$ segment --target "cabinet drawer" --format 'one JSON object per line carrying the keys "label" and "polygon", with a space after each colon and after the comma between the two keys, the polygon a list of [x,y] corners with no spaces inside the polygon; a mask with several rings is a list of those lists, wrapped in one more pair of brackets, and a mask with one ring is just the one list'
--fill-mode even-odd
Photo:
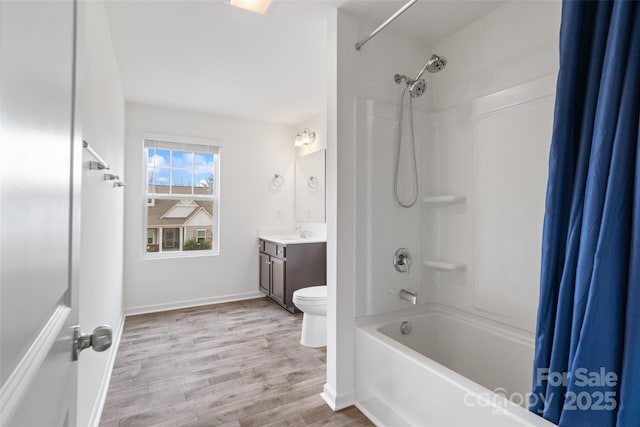
{"label": "cabinet drawer", "polygon": [[268,241],[264,241],[264,247],[263,252],[269,255],[284,259],[286,256],[286,246],[284,245]]}

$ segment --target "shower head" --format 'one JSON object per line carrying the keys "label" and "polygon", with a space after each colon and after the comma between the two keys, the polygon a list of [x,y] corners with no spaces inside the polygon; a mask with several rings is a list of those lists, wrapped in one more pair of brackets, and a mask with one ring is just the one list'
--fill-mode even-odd
{"label": "shower head", "polygon": [[442,71],[446,67],[447,63],[447,59],[436,54],[433,54],[429,60],[426,64],[427,71],[431,73],[436,73]]}
{"label": "shower head", "polygon": [[409,87],[409,92],[412,98],[420,97],[426,90],[426,82],[423,78],[413,82]]}
{"label": "shower head", "polygon": [[431,73],[435,73],[439,72],[445,68],[447,64],[447,61],[445,57],[441,57],[437,54],[433,54],[420,71],[414,80],[415,81],[419,80],[426,70]]}
{"label": "shower head", "polygon": [[447,61],[445,57],[442,57],[434,53],[419,72],[415,79],[412,79],[404,75],[396,74],[394,77],[394,81],[398,84],[404,82],[408,87],[410,95],[415,98],[420,96],[426,91],[426,84],[425,80],[421,78],[425,71],[432,73],[436,73],[444,69],[447,65]]}

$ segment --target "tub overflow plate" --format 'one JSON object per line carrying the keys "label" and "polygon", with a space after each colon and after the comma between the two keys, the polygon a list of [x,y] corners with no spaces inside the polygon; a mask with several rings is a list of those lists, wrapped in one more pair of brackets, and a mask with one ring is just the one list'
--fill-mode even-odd
{"label": "tub overflow plate", "polygon": [[403,335],[409,335],[412,329],[412,326],[408,321],[404,321],[401,323],[400,330]]}

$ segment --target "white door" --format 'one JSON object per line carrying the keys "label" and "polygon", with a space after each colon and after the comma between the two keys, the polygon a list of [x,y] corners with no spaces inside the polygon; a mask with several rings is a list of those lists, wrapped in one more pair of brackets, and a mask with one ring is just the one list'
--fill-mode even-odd
{"label": "white door", "polygon": [[0,276],[0,426],[75,426],[77,383],[76,362],[72,361],[72,327],[77,321],[77,297],[80,175],[82,145],[74,126],[74,78],[75,4],[72,0],[42,1],[0,0]]}

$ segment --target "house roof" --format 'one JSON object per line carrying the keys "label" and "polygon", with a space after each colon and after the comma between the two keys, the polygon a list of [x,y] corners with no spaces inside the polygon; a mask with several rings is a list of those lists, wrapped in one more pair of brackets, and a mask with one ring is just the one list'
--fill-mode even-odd
{"label": "house roof", "polygon": [[213,205],[213,201],[204,201],[196,200],[192,201],[194,209],[189,212],[186,216],[166,216],[171,210],[175,211],[177,207],[184,207],[179,205],[183,201],[155,199],[155,206],[148,206],[147,228],[172,227],[181,227],[190,221],[190,219],[202,212],[206,213],[208,216],[212,217]]}

